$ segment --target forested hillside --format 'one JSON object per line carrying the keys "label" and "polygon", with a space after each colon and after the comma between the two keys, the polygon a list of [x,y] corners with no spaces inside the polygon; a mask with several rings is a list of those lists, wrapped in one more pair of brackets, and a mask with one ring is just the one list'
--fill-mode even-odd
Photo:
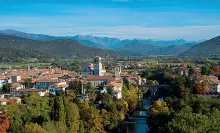
{"label": "forested hillside", "polygon": [[55,61],[60,59],[59,58],[53,55],[39,52],[38,51],[26,50],[21,50],[6,48],[0,48],[0,62],[15,62],[32,61],[49,62]]}
{"label": "forested hillside", "polygon": [[23,50],[29,50],[40,51],[38,52],[53,54],[59,57],[64,58],[70,58],[74,56],[76,56],[79,58],[92,57],[96,55],[98,55],[104,57],[112,57],[112,58],[121,56],[122,55],[118,53],[113,51],[100,49],[98,48],[93,48],[85,46],[73,40],[57,40],[43,41],[39,41],[27,39],[11,36],[4,35],[0,35],[0,48],[7,48]]}
{"label": "forested hillside", "polygon": [[220,36],[214,38],[199,44],[189,49],[180,56],[219,56],[220,54]]}

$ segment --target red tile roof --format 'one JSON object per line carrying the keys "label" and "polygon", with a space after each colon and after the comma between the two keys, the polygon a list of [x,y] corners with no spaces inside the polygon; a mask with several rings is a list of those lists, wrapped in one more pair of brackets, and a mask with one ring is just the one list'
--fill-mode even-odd
{"label": "red tile roof", "polygon": [[118,90],[114,90],[113,93],[120,93],[122,91]]}
{"label": "red tile roof", "polygon": [[9,100],[5,98],[0,98],[0,102],[8,102]]}
{"label": "red tile roof", "polygon": [[85,76],[84,78],[88,81],[95,81],[104,80],[113,81],[116,79],[114,77],[110,76]]}
{"label": "red tile roof", "polygon": [[179,67],[178,69],[181,71],[185,71],[189,69],[186,67]]}
{"label": "red tile roof", "polygon": [[211,78],[209,81],[211,81],[209,83],[213,85],[220,85],[220,80]]}

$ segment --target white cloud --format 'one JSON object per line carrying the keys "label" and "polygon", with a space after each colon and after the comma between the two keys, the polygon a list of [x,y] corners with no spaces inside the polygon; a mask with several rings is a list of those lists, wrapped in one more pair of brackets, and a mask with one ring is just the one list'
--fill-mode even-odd
{"label": "white cloud", "polygon": [[35,33],[40,33],[44,32],[44,34],[57,35],[69,35],[67,36],[78,34],[89,35],[98,36],[117,37],[123,39],[134,39],[132,38],[146,39],[150,38],[151,39],[165,39],[163,40],[179,39],[194,40],[209,39],[220,35],[220,25],[214,25],[212,26],[192,26],[176,27],[156,28],[137,26],[98,26],[94,27],[86,26],[78,26],[70,28],[47,29],[47,27],[44,31],[40,32],[36,30]]}

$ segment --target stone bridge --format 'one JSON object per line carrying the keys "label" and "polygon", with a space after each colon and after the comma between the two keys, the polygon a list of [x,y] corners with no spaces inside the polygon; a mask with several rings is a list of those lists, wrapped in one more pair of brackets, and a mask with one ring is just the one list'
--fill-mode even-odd
{"label": "stone bridge", "polygon": [[150,85],[144,84],[146,85],[139,85],[139,87],[138,85],[139,89],[145,88],[149,89],[151,93],[151,97],[156,96],[156,91],[157,93],[158,89],[169,89],[170,85]]}

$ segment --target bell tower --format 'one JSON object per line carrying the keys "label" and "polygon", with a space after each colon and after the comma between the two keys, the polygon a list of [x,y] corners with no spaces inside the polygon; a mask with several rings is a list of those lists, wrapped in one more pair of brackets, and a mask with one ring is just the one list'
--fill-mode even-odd
{"label": "bell tower", "polygon": [[118,67],[115,67],[115,77],[120,77],[121,73],[121,66],[120,63]]}
{"label": "bell tower", "polygon": [[102,76],[102,68],[101,57],[97,56],[95,56],[93,61],[94,67],[94,75],[97,76]]}

